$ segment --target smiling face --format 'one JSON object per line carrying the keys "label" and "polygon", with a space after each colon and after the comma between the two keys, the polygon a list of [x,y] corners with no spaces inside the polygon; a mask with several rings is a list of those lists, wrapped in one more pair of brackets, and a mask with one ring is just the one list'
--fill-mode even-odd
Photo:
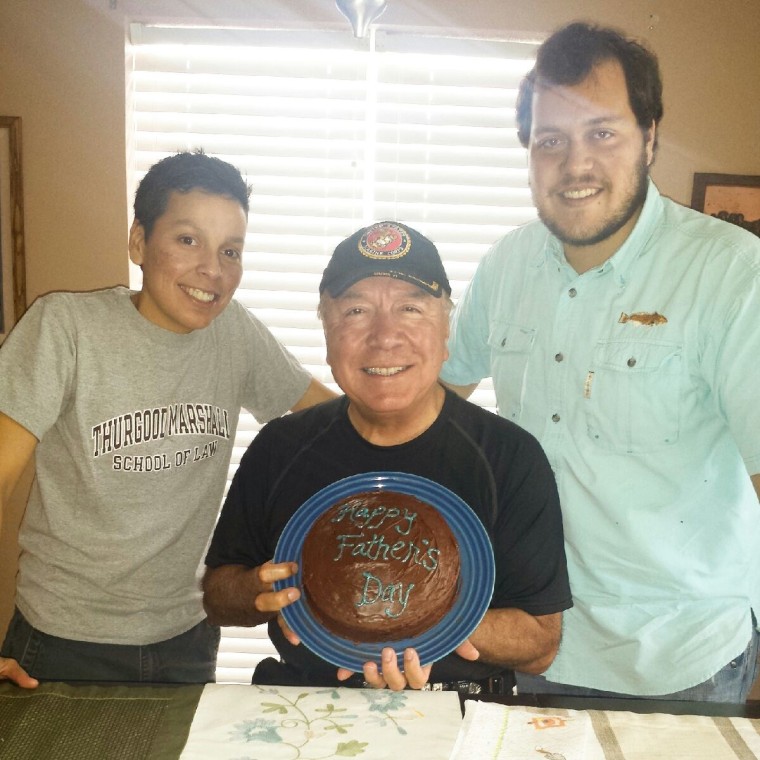
{"label": "smiling face", "polygon": [[443,390],[436,380],[442,365],[448,355],[446,344],[448,333],[448,300],[430,295],[411,283],[389,277],[369,277],[359,281],[336,298],[324,297],[321,310],[327,345],[327,359],[337,383],[350,399],[349,413],[356,428],[366,438],[373,440],[370,430],[379,426],[396,428],[399,442],[415,436],[431,425],[439,413],[443,398]]}
{"label": "smiling face", "polygon": [[530,182],[534,201],[542,221],[563,242],[569,262],[582,270],[601,263],[612,255],[632,231],[646,195],[648,167],[653,160],[654,126],[643,133],[630,106],[624,73],[618,61],[610,60],[597,64],[586,79],[573,86],[537,87],[533,97],[532,123],[529,146]]}
{"label": "smiling face", "polygon": [[143,269],[143,286],[135,301],[139,312],[147,319],[160,327],[175,333],[187,333],[208,326],[227,306],[242,277],[242,255],[247,224],[246,214],[238,202],[228,197],[194,190],[186,193],[171,192],[165,214],[157,219],[150,237],[146,241],[143,227],[137,221],[132,226],[129,245],[131,260]]}

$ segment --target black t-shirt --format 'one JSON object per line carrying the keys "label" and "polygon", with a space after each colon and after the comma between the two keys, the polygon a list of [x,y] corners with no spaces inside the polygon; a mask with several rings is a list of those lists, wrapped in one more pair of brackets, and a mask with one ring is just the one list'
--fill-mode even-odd
{"label": "black t-shirt", "polygon": [[[272,559],[279,536],[293,513],[314,493],[342,478],[365,472],[388,471],[411,473],[436,481],[461,497],[479,516],[492,542],[495,560],[495,583],[491,608],[517,607],[533,615],[551,614],[572,607],[566,566],[561,514],[554,476],[538,441],[523,429],[448,392],[438,419],[424,433],[408,443],[387,447],[370,444],[357,433],[347,417],[347,399],[343,397],[273,421],[260,431],[242,459],[225,502],[205,562],[211,567],[237,563],[254,567]],[[284,639],[275,620],[268,629],[282,659],[300,669],[334,675],[336,669],[302,646],[294,647]],[[497,672],[500,667],[449,656],[434,664],[431,681],[481,679]]]}

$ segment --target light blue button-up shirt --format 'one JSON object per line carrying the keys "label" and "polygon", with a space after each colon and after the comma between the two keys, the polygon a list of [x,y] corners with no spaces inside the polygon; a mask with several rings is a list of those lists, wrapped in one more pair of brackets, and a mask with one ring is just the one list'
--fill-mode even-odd
{"label": "light blue button-up shirt", "polygon": [[560,653],[545,675],[549,680],[617,692],[645,695],[665,694],[691,687],[710,677],[744,649],[751,634],[751,609],[760,610],[760,506],[748,475],[760,472],[760,239],[739,228],[685,208],[661,196],[650,181],[646,203],[630,237],[604,265],[579,275],[565,260],[560,242],[539,222],[529,223],[503,238],[487,253],[455,311],[443,380],[462,385],[493,377],[500,414],[520,424],[540,440],[556,473],[563,510],[570,578],[575,606],[565,613]]}

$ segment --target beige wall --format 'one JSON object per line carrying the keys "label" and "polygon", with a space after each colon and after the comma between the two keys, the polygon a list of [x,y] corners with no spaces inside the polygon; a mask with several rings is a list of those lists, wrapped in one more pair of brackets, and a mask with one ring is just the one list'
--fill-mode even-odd
{"label": "beige wall", "polygon": [[[128,219],[125,161],[125,24],[131,20],[196,20],[198,12],[237,23],[308,27],[318,25],[349,29],[329,0],[40,0],[0,0],[0,115],[22,116],[28,302],[43,293],[59,289],[89,289],[127,282],[126,240]],[[401,28],[456,30],[465,28],[496,36],[511,30],[534,37],[577,17],[621,27],[648,42],[659,55],[665,84],[666,116],[662,125],[660,153],[653,174],[661,189],[676,200],[689,202],[694,171],[760,174],[760,151],[755,140],[760,130],[760,99],[756,93],[760,78],[760,16],[756,0],[725,0],[719,3],[702,0],[633,0],[616,4],[594,0],[572,4],[559,0],[534,0],[528,4],[509,0],[391,0],[381,22]],[[0,634],[12,604],[15,551],[14,518],[8,521],[0,543]],[[18,517],[28,484],[25,480],[13,501],[14,514]]]}

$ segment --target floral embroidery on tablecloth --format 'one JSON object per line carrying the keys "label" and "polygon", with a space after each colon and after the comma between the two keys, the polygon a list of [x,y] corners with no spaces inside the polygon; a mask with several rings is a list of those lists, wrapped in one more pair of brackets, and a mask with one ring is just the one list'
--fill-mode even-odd
{"label": "floral embroidery on tablecloth", "polygon": [[[288,695],[277,688],[253,685],[263,696],[261,711],[266,717],[259,716],[236,723],[229,732],[228,742],[266,745],[276,744],[283,748],[291,748],[293,760],[316,760],[317,756],[309,755],[310,743],[334,733],[336,737],[334,753],[328,755],[324,754],[324,740],[320,746],[318,759],[356,757],[363,754],[369,743],[346,737],[350,729],[372,726],[391,729],[402,736],[407,734],[407,729],[401,724],[424,717],[420,711],[408,705],[408,697],[405,693],[385,690],[350,690],[353,697],[360,695],[368,702],[369,714],[361,717],[340,704],[347,690],[334,689],[310,690]],[[266,760],[266,747],[246,747],[251,753],[235,760]]]}

